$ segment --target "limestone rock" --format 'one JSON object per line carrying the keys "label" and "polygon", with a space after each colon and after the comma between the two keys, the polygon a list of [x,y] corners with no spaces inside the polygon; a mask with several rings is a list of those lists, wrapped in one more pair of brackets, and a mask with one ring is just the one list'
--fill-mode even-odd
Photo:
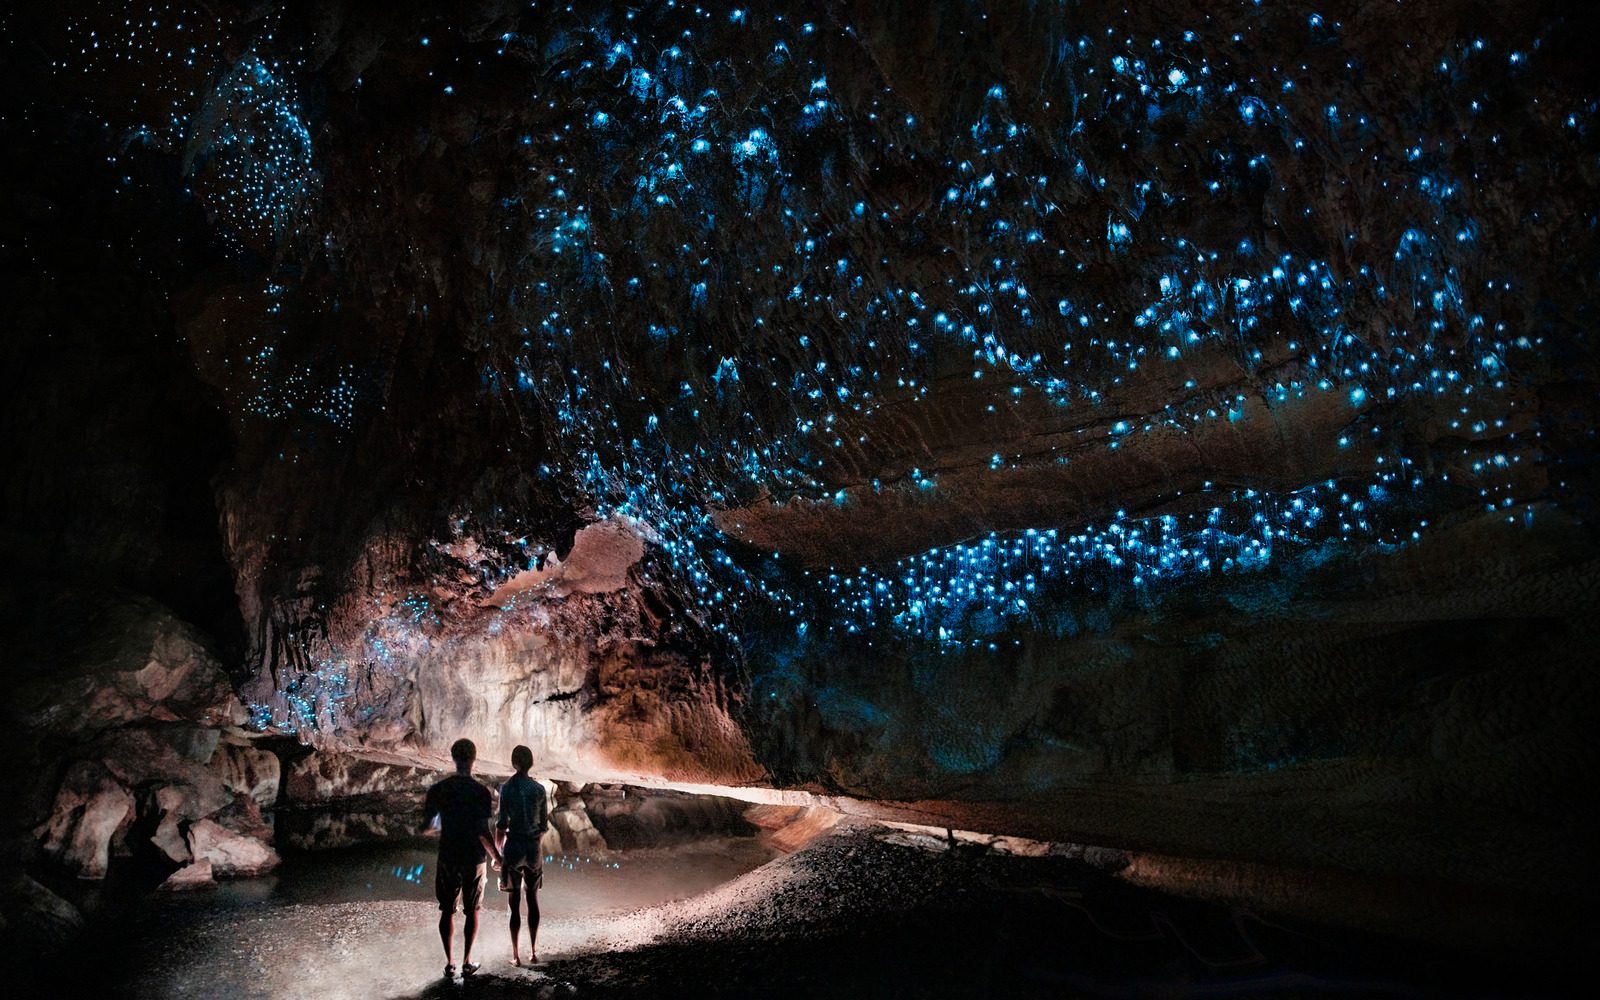
{"label": "limestone rock", "polygon": [[169,860],[182,864],[194,859],[195,824],[204,819],[231,837],[255,842],[266,855],[214,838],[202,841],[226,855],[215,864],[219,875],[249,874],[277,863],[270,850],[274,832],[259,803],[276,801],[278,760],[271,752],[219,743],[219,730],[183,725],[109,731],[81,749],[92,756],[73,765],[61,785],[50,820],[37,831],[46,853],[85,878],[103,878],[111,855],[133,853],[141,847],[119,835],[137,821],[137,829],[148,832],[149,843]]}
{"label": "limestone rock", "polygon": [[192,856],[182,825],[186,819],[186,806],[193,799],[180,787],[168,786],[157,790],[155,798],[155,806],[160,812],[160,819],[156,831],[150,838],[151,842],[171,860],[180,864],[188,863]]}
{"label": "limestone rock", "polygon": [[339,753],[317,752],[295,761],[284,780],[286,797],[291,804],[334,801],[367,795],[396,793],[415,794],[420,808],[421,797],[429,786],[447,775],[448,771],[419,764],[416,759],[388,753]]}
{"label": "limestone rock", "polygon": [[[771,829],[766,841],[773,847],[786,853],[794,853],[839,823],[844,818],[838,811],[820,806],[808,806],[799,808],[783,822]],[[746,818],[751,819],[747,809]],[[787,807],[771,807],[782,809]]]}
{"label": "limestone rock", "polygon": [[159,891],[186,891],[205,888],[212,888],[216,886],[213,865],[209,859],[202,859],[186,865],[173,872],[159,887]]}
{"label": "limestone rock", "polygon": [[274,841],[274,826],[263,813],[255,799],[248,797],[240,797],[210,818],[229,831],[258,840],[269,845]]}
{"label": "limestone rock", "polygon": [[247,877],[262,874],[276,867],[281,860],[273,849],[254,838],[237,834],[208,819],[203,819],[191,824],[188,835],[191,853],[197,862],[208,862],[214,874],[220,877]]}
{"label": "limestone rock", "polygon": [[[283,802],[275,812],[275,822],[286,843],[303,850],[319,850],[366,842],[403,840],[416,835],[421,819],[421,805],[427,788],[450,772],[440,766],[386,752],[341,753],[318,751],[293,762],[283,778]],[[493,779],[483,779],[492,787]]]}
{"label": "limestone rock", "polygon": [[277,755],[269,751],[251,747],[222,743],[217,747],[209,765],[230,792],[252,798],[261,809],[271,809],[278,797],[281,773],[281,766]]}
{"label": "limestone rock", "polygon": [[560,855],[564,850],[561,832],[552,825],[544,833],[541,837],[539,849],[541,856],[547,857]]}
{"label": "limestone rock", "polygon": [[368,810],[339,806],[331,808],[292,808],[280,812],[278,822],[282,829],[283,842],[298,850],[324,850],[363,844],[409,840],[417,835],[421,816],[419,796],[408,807],[398,802],[389,810]]}
{"label": "limestone rock", "polygon": [[126,785],[171,784],[188,786],[194,798],[189,814],[196,816],[209,815],[231,802],[233,795],[209,765],[218,745],[220,735],[218,730],[187,726],[166,726],[162,727],[121,730],[105,736],[87,749]]}
{"label": "limestone rock", "polygon": [[605,850],[607,846],[605,839],[593,824],[581,800],[570,800],[560,807],[553,809],[550,814],[550,830],[556,832],[560,849],[565,852],[586,854]]}
{"label": "limestone rock", "polygon": [[126,829],[135,812],[135,799],[104,766],[92,761],[80,761],[70,766],[57,793],[50,819],[35,833],[40,837],[45,853],[83,878],[102,878],[107,871],[113,838]]}
{"label": "limestone rock", "polygon": [[644,555],[644,546],[641,537],[623,518],[613,518],[584,527],[576,533],[573,547],[565,559],[553,557],[544,566],[521,571],[495,589],[491,600],[501,602],[515,594],[536,593],[560,599],[574,593],[605,593],[623,589],[628,583],[628,572]]}
{"label": "limestone rock", "polygon": [[[10,755],[21,764],[13,776],[17,793],[8,799],[29,828],[47,822],[55,808],[60,760],[97,760],[123,788],[143,794],[150,783],[183,782],[195,786],[203,802],[195,813],[220,809],[231,797],[218,781],[195,777],[216,747],[221,729],[242,725],[248,719],[231,684],[203,634],[158,602],[118,590],[67,587],[33,593],[7,589],[4,598],[11,613],[0,622],[0,632],[20,665],[7,699],[5,722],[14,742]],[[127,845],[113,844],[113,853]]]}
{"label": "limestone rock", "polygon": [[64,594],[38,612],[58,635],[58,647],[41,653],[43,672],[19,686],[17,697],[32,725],[56,733],[78,733],[151,722],[185,722],[204,727],[239,726],[248,718],[228,678],[198,631],[155,602],[128,595]]}
{"label": "limestone rock", "polygon": [[611,849],[624,849],[652,846],[707,837],[750,834],[756,829],[742,816],[745,805],[730,799],[660,790],[631,789],[621,798],[603,797],[588,799],[585,803],[585,815]]}
{"label": "limestone rock", "polygon": [[106,735],[86,750],[126,787],[141,789],[138,816],[157,825],[158,846],[174,860],[185,860],[172,837],[174,828],[161,829],[163,824],[188,822],[214,815],[230,805],[235,798],[209,764],[218,744],[218,731],[186,726],[173,726],[150,729],[126,730]]}

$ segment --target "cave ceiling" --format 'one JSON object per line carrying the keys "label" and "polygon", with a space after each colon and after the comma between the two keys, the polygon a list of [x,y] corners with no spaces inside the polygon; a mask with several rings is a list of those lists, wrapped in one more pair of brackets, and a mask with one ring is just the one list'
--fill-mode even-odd
{"label": "cave ceiling", "polygon": [[225,417],[233,449],[213,481],[257,689],[256,722],[281,729],[328,726],[349,686],[442,645],[484,642],[573,593],[608,601],[633,639],[754,662],[857,641],[944,655],[1076,627],[1089,607],[1156,605],[1176,592],[1417,545],[1449,525],[1491,517],[1520,528],[1586,514],[1591,496],[1598,104],[1565,9],[1558,4],[1396,3],[498,3],[70,4],[61,18],[28,28],[69,127],[104,148],[94,180],[157,208],[121,249],[156,281],[195,371]]}

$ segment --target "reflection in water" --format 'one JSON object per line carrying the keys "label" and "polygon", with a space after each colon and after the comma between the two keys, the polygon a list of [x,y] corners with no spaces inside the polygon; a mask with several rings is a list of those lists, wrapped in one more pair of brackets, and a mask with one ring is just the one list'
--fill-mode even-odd
{"label": "reflection in water", "polygon": [[408,869],[398,865],[394,869],[393,873],[396,878],[402,878],[406,881],[415,883],[419,882],[424,868],[423,864],[419,863]]}
{"label": "reflection in water", "polygon": [[[777,854],[754,837],[716,837],[668,846],[604,852],[545,854],[545,885],[539,896],[545,916],[576,916],[610,910],[631,909],[695,895],[752,870]],[[316,904],[373,901],[432,901],[437,842],[419,838],[406,842],[291,855],[274,877],[225,883],[202,897],[212,904]],[[495,874],[491,869],[484,898],[485,910],[507,911],[507,894],[497,891]]]}

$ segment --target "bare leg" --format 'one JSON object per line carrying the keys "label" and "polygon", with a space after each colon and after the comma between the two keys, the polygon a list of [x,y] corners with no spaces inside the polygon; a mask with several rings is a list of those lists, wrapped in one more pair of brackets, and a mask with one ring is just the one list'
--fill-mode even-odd
{"label": "bare leg", "polygon": [[464,944],[463,961],[464,965],[471,963],[471,953],[477,930],[478,916],[478,909],[469,909],[464,912]]}
{"label": "bare leg", "polygon": [[448,965],[454,965],[453,956],[453,911],[441,912],[438,927]]}
{"label": "bare leg", "polygon": [[521,918],[520,909],[522,901],[522,890],[518,882],[512,882],[513,887],[510,893],[510,905],[509,928],[513,955],[512,964],[517,966],[521,965],[519,946],[519,936],[521,925]]}
{"label": "bare leg", "polygon": [[527,891],[528,919],[530,950],[530,965],[538,962],[536,947],[536,941],[540,920],[540,912],[538,904],[538,890],[536,885],[531,885]]}
{"label": "bare leg", "polygon": [[506,830],[497,828],[494,835],[494,844],[502,859],[498,867],[498,887],[503,891],[509,891],[510,867],[504,861],[503,853],[507,837]]}

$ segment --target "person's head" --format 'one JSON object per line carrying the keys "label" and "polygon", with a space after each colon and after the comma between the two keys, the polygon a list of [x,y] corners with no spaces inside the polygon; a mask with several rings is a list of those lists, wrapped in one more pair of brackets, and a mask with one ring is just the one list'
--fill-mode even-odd
{"label": "person's head", "polygon": [[518,773],[525,773],[532,767],[533,757],[530,749],[523,745],[517,745],[511,753],[511,762]]}
{"label": "person's head", "polygon": [[451,754],[458,772],[469,773],[476,757],[476,748],[473,742],[463,737],[454,742],[451,747]]}

